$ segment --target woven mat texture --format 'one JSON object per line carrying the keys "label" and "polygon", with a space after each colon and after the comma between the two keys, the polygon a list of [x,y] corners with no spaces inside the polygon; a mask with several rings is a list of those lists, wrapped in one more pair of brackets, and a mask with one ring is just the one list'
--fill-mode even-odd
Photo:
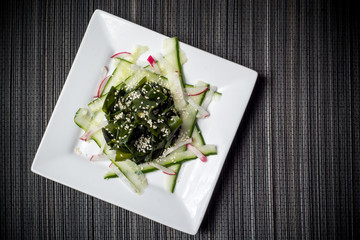
{"label": "woven mat texture", "polygon": [[[164,239],[168,238],[197,239],[360,239],[360,81],[359,77],[360,23],[358,8],[346,1],[295,1],[267,0],[157,1],[153,0],[125,1],[99,0],[79,1],[5,1],[0,2],[0,67],[1,145],[0,178],[0,233],[1,239]],[[80,44],[90,18],[95,9],[101,9],[168,36],[177,36],[181,41],[257,71],[259,75],[253,94],[230,150],[206,214],[199,231],[195,236],[188,235],[36,175],[30,171],[32,162]],[[236,103],[232,107],[236,110]]]}

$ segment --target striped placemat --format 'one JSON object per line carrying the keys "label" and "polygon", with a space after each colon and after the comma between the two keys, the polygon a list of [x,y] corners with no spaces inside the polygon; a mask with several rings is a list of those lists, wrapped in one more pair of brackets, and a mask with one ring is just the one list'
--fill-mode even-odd
{"label": "striped placemat", "polygon": [[[195,1],[92,1],[8,1],[0,3],[1,32],[0,41],[1,82],[0,87],[1,124],[0,199],[1,212],[0,237],[6,239],[71,239],[76,238],[99,239],[163,239],[167,238],[198,239],[244,239],[257,238],[348,239],[360,237],[360,157],[360,94],[359,63],[360,19],[355,7],[344,1],[263,1],[259,0]],[[101,9],[166,35],[179,37],[181,41],[256,70],[259,76],[254,92],[228,156],[205,217],[197,235],[190,236],[33,174],[29,169],[91,16],[95,9]]]}

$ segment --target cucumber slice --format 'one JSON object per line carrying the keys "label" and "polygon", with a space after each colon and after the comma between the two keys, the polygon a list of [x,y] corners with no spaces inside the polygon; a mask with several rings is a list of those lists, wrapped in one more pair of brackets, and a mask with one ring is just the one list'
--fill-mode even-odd
{"label": "cucumber slice", "polygon": [[74,118],[74,122],[81,128],[86,132],[87,131],[93,127],[99,124],[100,122],[104,120],[105,114],[104,112],[100,111],[95,112],[92,116],[88,110],[83,108],[80,108],[76,113]]}
{"label": "cucumber slice", "polygon": [[91,120],[91,116],[90,112],[86,109],[84,108],[80,108],[76,113],[74,117],[74,121],[79,127],[85,131],[87,131],[89,128]]}
{"label": "cucumber slice", "polygon": [[[181,163],[187,161],[192,160],[197,158],[197,156],[190,151],[186,150],[187,151],[178,152],[176,151],[163,158],[158,161],[156,161],[156,163],[166,167],[170,166],[176,163]],[[206,156],[215,155],[217,154],[217,149],[215,145],[209,144],[208,145],[204,145],[197,148]],[[157,170],[157,169],[145,163],[139,164],[139,166],[143,173],[151,172]]]}
{"label": "cucumber slice", "polygon": [[179,164],[175,164],[169,167],[168,168],[172,170],[177,174],[173,175],[166,175],[165,184],[166,190],[170,192],[171,193],[173,193],[175,188],[178,177],[178,176],[181,166],[180,162]]}
{"label": "cucumber slice", "polygon": [[103,105],[105,99],[107,95],[108,94],[105,94],[101,96],[101,97],[94,100],[88,104],[89,111],[93,113],[101,109]]}
{"label": "cucumber slice", "polygon": [[[163,52],[165,60],[173,67],[172,71],[176,71],[179,73],[180,83],[182,88],[184,88],[185,84],[185,82],[183,78],[182,64],[186,61],[186,58],[184,54],[180,52],[178,37],[173,37],[175,38],[169,38],[164,40],[163,45]],[[163,72],[168,72],[167,70],[169,69],[165,68]]]}
{"label": "cucumber slice", "polygon": [[107,82],[102,93],[101,92],[101,96],[105,95],[111,88],[113,86],[115,87],[131,75],[133,74],[135,69],[130,67],[134,63],[136,63],[138,59],[144,52],[148,51],[148,47],[147,46],[143,46],[137,45],[135,49],[133,50],[131,55],[125,58],[127,59],[121,58],[114,58],[115,64],[117,61],[117,66],[115,70],[110,78]]}
{"label": "cucumber slice", "polygon": [[[158,62],[164,76],[155,73],[148,67],[142,68],[134,64],[138,57],[148,48],[139,48],[132,54],[133,58],[117,59],[118,65],[103,90],[101,97],[88,104],[89,110],[83,109],[79,109],[75,116],[74,120],[77,125],[86,131],[99,122],[99,119],[104,120],[104,113],[102,109],[107,93],[113,86],[118,89],[122,88],[129,90],[137,86],[139,82],[146,77],[148,81],[157,83],[171,90],[174,95],[175,106],[179,109],[182,121],[182,125],[180,134],[181,138],[192,137],[194,146],[206,156],[217,154],[217,150],[215,145],[206,145],[200,130],[196,122],[197,109],[185,101],[189,98],[183,96],[184,86],[189,87],[204,86],[204,83],[199,83],[195,86],[185,85],[182,70],[182,64],[186,61],[186,57],[179,47],[179,43],[177,38],[171,38],[164,41],[163,49],[164,55],[163,61]],[[130,160],[120,161],[115,162],[113,157],[111,157],[112,161],[123,175],[129,180],[137,193],[141,194],[143,190],[147,185],[146,179],[143,173],[145,173],[157,170],[157,168],[145,163],[137,165]],[[178,174],[171,176],[167,176],[166,187],[172,194],[176,185],[176,180],[181,167],[181,163],[190,160],[196,159],[198,157],[184,147],[178,149],[164,158],[155,161],[156,163],[169,168]],[[113,152],[105,142],[102,132],[99,131],[92,135],[92,139],[101,147],[102,144],[106,144],[104,151],[108,156],[114,156]],[[191,96],[192,101],[200,106],[204,99],[207,91],[196,96]],[[103,176],[106,179],[118,177],[119,173],[116,169]],[[215,91],[213,99],[220,98],[221,94]],[[179,104],[177,107],[175,99],[179,95]],[[166,66],[165,71],[162,67]]]}
{"label": "cucumber slice", "polygon": [[147,46],[137,45],[128,59],[129,59],[130,62],[135,63],[136,63],[138,59],[141,55],[149,50],[149,48]]}
{"label": "cucumber slice", "polygon": [[[183,123],[182,126],[180,135],[189,137],[192,135],[196,121],[196,116],[198,112],[194,107],[189,104],[188,104],[183,112],[183,114],[181,115]],[[196,96],[192,96],[190,97],[193,101],[195,103],[199,105],[201,105],[202,102],[205,96],[206,92],[205,92]],[[194,85],[196,86],[192,86],[193,87],[197,87],[200,85]],[[191,87],[191,85],[186,86]],[[201,86],[203,86],[201,82]]]}
{"label": "cucumber slice", "polygon": [[115,173],[113,173],[115,172],[111,170],[109,171],[104,175],[104,179],[107,179],[116,178],[119,176]]}
{"label": "cucumber slice", "polygon": [[118,85],[134,73],[134,68],[131,67],[132,63],[123,59],[119,58],[118,59],[119,63],[111,76],[107,82],[105,86],[101,95],[102,96],[106,95],[111,88],[113,85],[114,87]]}
{"label": "cucumber slice", "polygon": [[[145,76],[149,82],[155,82],[167,88],[168,88],[168,84],[167,79],[155,73],[153,73],[147,70],[139,68],[136,72],[134,72],[128,77],[117,85],[114,88],[119,89],[123,87],[128,90],[130,90],[136,86]],[[101,97],[94,100],[88,104],[88,107],[91,112],[95,112],[101,109],[103,105],[107,95],[107,93],[101,96]],[[133,68],[137,68],[134,64],[133,66],[135,67],[128,66],[128,67]]]}
{"label": "cucumber slice", "polygon": [[[81,108],[80,108],[75,115],[74,120],[75,123],[86,132],[90,129],[98,124],[102,121],[104,120],[104,114],[101,110],[96,112],[91,116],[89,111],[87,109]],[[92,138],[97,144],[101,149],[102,145],[102,144],[106,144],[101,130],[100,130],[96,132],[90,137]],[[110,149],[108,145],[107,144],[104,148],[104,153],[106,154],[110,154],[112,150]]]}
{"label": "cucumber slice", "polygon": [[144,175],[137,164],[130,160],[124,160],[126,161],[115,162],[117,161],[112,161],[114,165],[116,165],[121,172],[130,182],[135,192],[141,195],[148,184],[146,177]]}
{"label": "cucumber slice", "polygon": [[[162,165],[166,167],[170,167],[173,165],[187,161],[197,159],[197,156],[191,152],[187,150],[185,151],[176,151],[164,158],[159,161],[156,161],[156,163]],[[195,126],[193,135],[192,136],[194,139],[193,145],[195,145],[205,156],[216,155],[217,153],[217,149],[215,145],[205,145],[205,143],[201,134],[200,131],[197,126]],[[143,163],[138,165],[143,173],[149,173],[147,172],[157,171],[158,169],[149,165],[145,163]],[[105,179],[112,178],[117,178],[116,174],[112,172],[107,172],[104,177]]]}
{"label": "cucumber slice", "polygon": [[[197,156],[190,151],[186,150],[187,151],[179,152],[175,152],[160,160],[161,161],[156,161],[156,163],[166,167],[169,167],[175,164],[182,163],[191,160],[197,159]],[[215,155],[217,154],[217,149],[215,145],[209,144],[208,145],[204,145],[197,148],[206,156]],[[145,163],[143,163],[138,165],[143,173],[147,173],[155,171],[159,170],[158,169]],[[116,174],[112,173],[113,172],[108,172],[104,177],[105,179],[112,178],[117,178]]]}
{"label": "cucumber slice", "polygon": [[193,138],[192,146],[193,144],[196,148],[197,147],[201,146],[206,145],[205,141],[202,135],[199,127],[197,123],[195,123],[194,130],[191,137]]}
{"label": "cucumber slice", "polygon": [[[173,193],[177,182],[179,172],[182,165],[181,163],[180,163],[169,166],[168,168],[172,170],[177,174],[173,175],[167,175],[166,178],[165,182],[166,188],[170,193]],[[191,137],[193,138],[193,140],[192,144],[196,147],[202,146],[205,145],[205,142],[203,137],[200,131],[199,127],[197,123],[195,123],[194,130]]]}
{"label": "cucumber slice", "polygon": [[[173,86],[181,89],[174,89],[172,92],[176,94],[178,90],[184,92],[184,87],[194,87],[194,86],[185,85],[185,82],[183,77],[182,66],[186,60],[185,54],[181,52],[177,38],[171,38],[165,40],[163,46],[164,60],[165,58],[164,64],[173,66],[174,70],[178,72],[179,78],[180,83]],[[197,147],[205,145],[205,142],[196,123],[196,118],[198,110],[189,104],[187,104],[185,108],[181,115],[182,121],[180,136],[193,137],[193,144]],[[205,92],[196,96],[192,96],[190,97],[193,102],[199,105],[203,102],[206,92]],[[170,188],[172,193],[177,181],[170,181]],[[195,87],[205,86],[209,86],[210,85],[200,82]],[[185,146],[179,150],[185,151],[186,147]],[[161,70],[164,72],[168,73],[166,68]],[[171,72],[169,75],[170,79],[172,77]],[[196,129],[194,132],[194,127]]]}
{"label": "cucumber slice", "polygon": [[[128,179],[122,179],[124,183],[131,182],[130,186],[138,195],[142,194],[147,185],[147,181],[144,175],[141,171],[138,165],[133,162],[129,160],[118,162],[111,160],[114,163],[120,172],[112,171],[113,176],[111,177],[116,177],[124,175]],[[101,110],[97,111],[91,118],[88,110],[81,108],[77,112],[74,119],[75,123],[85,131],[86,131],[104,119],[104,114]],[[98,144],[101,149],[101,144],[106,144],[104,148],[104,153],[110,156],[113,152],[106,143],[102,133],[100,130],[92,135],[92,139]]]}

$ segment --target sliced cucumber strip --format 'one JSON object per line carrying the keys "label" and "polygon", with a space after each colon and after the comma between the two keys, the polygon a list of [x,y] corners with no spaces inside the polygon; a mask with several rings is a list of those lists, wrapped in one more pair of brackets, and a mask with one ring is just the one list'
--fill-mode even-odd
{"label": "sliced cucumber strip", "polygon": [[[179,152],[175,152],[160,160],[161,161],[156,161],[156,163],[166,167],[169,167],[175,164],[182,163],[191,160],[197,159],[197,156],[193,153],[192,152],[187,150],[188,151]],[[202,146],[198,147],[198,148],[205,156],[216,155],[217,153],[217,149],[215,145],[211,145],[209,144]],[[147,173],[155,171],[159,170],[158,169],[145,163],[143,163],[138,165],[143,173]],[[112,178],[116,178],[117,176],[113,173],[109,172],[104,176],[105,179]]]}
{"label": "sliced cucumber strip", "polygon": [[[182,136],[186,136],[190,137],[192,134],[195,124],[196,120],[196,116],[198,112],[194,107],[189,104],[188,104],[185,109],[181,114],[182,120],[183,121],[180,135]],[[193,101],[195,103],[199,105],[201,105],[202,102],[205,96],[206,92],[205,92],[196,96],[192,96],[190,97]],[[197,85],[196,85],[192,87],[199,86]],[[186,87],[190,87],[190,84],[189,86]]]}
{"label": "sliced cucumber strip", "polygon": [[178,177],[178,176],[181,166],[180,162],[179,164],[175,164],[169,167],[168,168],[172,170],[177,174],[173,175],[166,175],[165,184],[166,190],[171,193],[173,193],[175,188]]}
{"label": "sliced cucumber strip", "polygon": [[117,61],[119,61],[117,66],[113,73],[107,82],[101,94],[101,96],[103,96],[108,93],[112,86],[114,86],[114,87],[118,85],[134,73],[134,68],[131,67],[132,63],[123,59],[119,58],[118,57],[119,60]]}
{"label": "sliced cucumber strip", "polygon": [[80,108],[76,113],[74,118],[74,122],[82,129],[85,131],[87,131],[89,128],[91,120],[91,114],[88,110],[84,108]]}
{"label": "sliced cucumber strip", "polygon": [[104,180],[105,179],[117,178],[119,176],[113,171],[112,170],[108,171],[104,176]]}
{"label": "sliced cucumber strip", "polygon": [[133,50],[131,55],[130,55],[128,59],[129,59],[130,62],[136,63],[138,59],[143,53],[147,52],[149,48],[147,46],[137,45],[134,50]]}
{"label": "sliced cucumber strip", "polygon": [[[149,82],[155,82],[167,88],[168,88],[168,84],[167,79],[155,73],[153,73],[147,70],[139,68],[137,71],[133,73],[123,81],[118,84],[114,88],[119,89],[123,87],[128,90],[130,90],[136,86],[145,76]],[[88,104],[88,107],[91,112],[95,112],[101,109],[103,105],[107,95],[107,93],[101,96],[101,97],[94,100]],[[131,65],[135,67],[131,67],[133,68],[138,68],[134,65]]]}
{"label": "sliced cucumber strip", "polygon": [[[81,128],[86,132],[93,127],[100,123],[100,122],[104,120],[104,114],[102,111],[98,111],[93,114],[93,116],[91,116],[88,110],[83,108],[80,108],[77,112],[74,118],[74,122]],[[105,144],[105,140],[104,138],[101,130],[100,130],[96,132],[90,137],[97,143],[97,144],[101,149],[103,143],[104,144]],[[109,154],[110,154],[112,150],[106,145],[104,147],[104,153]]]}
{"label": "sliced cucumber strip", "polygon": [[[217,149],[215,145],[206,144],[199,128],[196,122],[198,111],[203,110],[197,106],[202,104],[208,91],[206,87],[200,95],[198,89],[186,90],[193,94],[199,94],[195,96],[188,96],[184,91],[184,86],[189,87],[210,86],[202,82],[197,83],[195,86],[185,84],[182,66],[186,60],[186,57],[179,47],[179,42],[177,38],[169,38],[164,41],[163,50],[164,57],[157,62],[163,76],[156,73],[148,66],[143,68],[135,64],[139,56],[149,48],[141,46],[137,47],[133,53],[123,59],[119,58],[114,61],[117,65],[113,73],[106,84],[100,97],[88,104],[88,109],[79,109],[76,114],[74,120],[77,125],[85,131],[95,131],[101,127],[95,125],[105,120],[105,114],[102,109],[108,92],[112,87],[129,91],[137,86],[144,79],[151,82],[155,82],[168,89],[172,92],[175,106],[179,112],[182,123],[178,141],[186,141],[190,142],[190,136],[192,139],[192,145],[203,154],[206,156],[217,154]],[[104,177],[106,179],[117,177],[121,177],[133,189],[140,195],[148,184],[143,173],[151,172],[159,169],[155,167],[150,164],[144,163],[138,165],[131,160],[115,161],[115,154],[106,143],[102,131],[99,130],[90,137],[100,146],[105,144],[103,152],[109,156],[113,163],[112,167],[113,171],[108,172]],[[179,148],[168,151],[174,151],[167,156],[153,161],[155,163],[173,170],[176,174],[167,176],[166,185],[166,189],[173,194],[182,162],[198,158],[200,153],[196,154],[188,150],[184,145]],[[221,94],[214,91],[212,97],[209,93],[206,99],[206,103],[210,98],[215,99],[220,98]]]}
{"label": "sliced cucumber strip", "polygon": [[[163,46],[164,60],[165,65],[171,65],[178,74],[179,77],[178,80],[181,83],[175,83],[173,87],[176,88],[171,91],[175,94],[179,91],[184,92],[184,87],[195,87],[186,85],[183,77],[182,66],[186,60],[185,54],[180,50],[179,43],[177,38],[165,39]],[[180,114],[183,122],[181,128],[180,136],[183,137],[187,136],[188,137],[193,136],[193,144],[198,147],[205,144],[204,140],[196,123],[196,118],[198,111],[194,107],[189,104],[187,104],[184,111]],[[196,104],[201,105],[204,99],[206,92],[205,92],[195,96],[190,96],[191,100]],[[178,105],[181,105],[181,101],[183,101],[184,96],[181,94],[178,101]],[[167,71],[168,69],[166,66],[166,73],[170,76],[169,82],[171,82],[173,75]],[[172,192],[176,184],[176,180],[171,182],[171,188]],[[200,86],[207,86],[209,85],[199,82]],[[185,146],[180,150],[184,151],[186,150]],[[177,154],[179,151],[177,151],[173,154]],[[196,126],[196,131],[193,130]],[[179,169],[181,166],[179,163]],[[164,69],[161,70],[164,71]]]}
{"label": "sliced cucumber strip", "polygon": [[[166,188],[170,193],[174,193],[173,192],[177,183],[178,173],[180,169],[182,164],[180,163],[176,164],[175,164],[168,167],[176,172],[176,175],[170,176],[166,176]],[[193,140],[192,145],[193,145],[198,148],[200,146],[206,145],[203,137],[201,133],[197,123],[195,123],[194,130],[191,137],[192,137]]]}
{"label": "sliced cucumber strip", "polygon": [[[114,165],[116,165],[121,172],[131,183],[135,192],[139,194],[139,195],[143,193],[144,189],[148,186],[147,180],[143,173],[141,172],[139,167],[137,164],[130,160],[124,160],[126,161],[122,161],[118,162],[112,161]],[[119,175],[119,174],[120,173],[116,174]]]}
{"label": "sliced cucumber strip", "polygon": [[[185,84],[185,82],[183,78],[182,65],[186,60],[185,54],[181,54],[179,46],[179,42],[177,37],[173,37],[175,38],[169,38],[164,40],[163,45],[163,52],[165,61],[170,64],[173,69],[170,69],[170,71],[176,71],[179,73],[180,83],[182,88],[184,88]],[[169,71],[169,67],[167,66],[161,69],[163,73],[164,72],[168,73]],[[180,61],[183,60],[183,63]]]}
{"label": "sliced cucumber strip", "polygon": [[194,130],[192,134],[193,141],[192,144],[193,145],[196,147],[197,147],[201,146],[206,145],[205,141],[202,135],[199,127],[197,123],[195,123]]}
{"label": "sliced cucumber strip", "polygon": [[[156,163],[166,167],[170,166],[176,163],[180,163],[198,158],[195,154],[190,151],[187,150],[182,152],[178,152],[176,151],[163,158],[158,161],[156,161]],[[209,145],[199,146],[198,148],[205,156],[216,155],[217,153],[217,149],[215,145],[207,144]],[[139,166],[143,173],[151,172],[157,170],[157,169],[145,163],[139,164]]]}
{"label": "sliced cucumber strip", "polygon": [[[213,145],[205,145],[205,142],[197,124],[196,124],[194,128],[193,135],[192,133],[193,142],[192,144],[202,151],[205,149],[206,152],[203,152],[204,155],[208,156],[217,154],[217,150],[215,146]],[[167,156],[170,157],[173,155],[177,156],[176,163],[169,163],[168,165],[164,165],[164,166],[169,167],[178,163],[183,162],[181,156],[187,157],[185,158],[187,159],[183,159],[184,161],[193,160],[197,158],[197,156],[189,151],[186,150],[185,152],[189,152],[184,154],[184,150],[180,151],[177,151]],[[143,168],[142,170],[144,173],[159,170],[147,164],[140,164]],[[110,171],[110,172],[106,173],[104,177],[106,179],[110,178],[114,178],[118,177],[114,173]],[[162,165],[164,164],[159,163],[157,161],[155,162],[159,164]],[[148,168],[153,168],[149,171]],[[162,160],[159,162],[163,162]]]}

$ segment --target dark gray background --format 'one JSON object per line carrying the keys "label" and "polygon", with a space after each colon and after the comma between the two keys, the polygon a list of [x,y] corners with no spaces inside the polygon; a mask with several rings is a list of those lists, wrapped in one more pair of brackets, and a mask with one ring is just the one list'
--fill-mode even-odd
{"label": "dark gray background", "polygon": [[[88,238],[92,239],[117,238],[132,239],[153,238],[219,239],[280,238],[328,239],[337,238],[347,239],[359,237],[360,207],[359,176],[360,132],[360,107],[359,56],[360,26],[359,9],[343,1],[274,1],[270,0],[234,1],[95,1],[2,1],[0,8],[1,27],[0,78],[1,129],[0,194],[1,213],[0,236],[6,239],[31,238],[35,239]],[[259,77],[254,92],[229,153],[209,207],[198,234],[194,237],[177,231],[33,174],[30,169],[34,156],[68,73],[90,18],[95,9],[101,9],[169,36],[178,36],[181,41],[258,71]]]}

